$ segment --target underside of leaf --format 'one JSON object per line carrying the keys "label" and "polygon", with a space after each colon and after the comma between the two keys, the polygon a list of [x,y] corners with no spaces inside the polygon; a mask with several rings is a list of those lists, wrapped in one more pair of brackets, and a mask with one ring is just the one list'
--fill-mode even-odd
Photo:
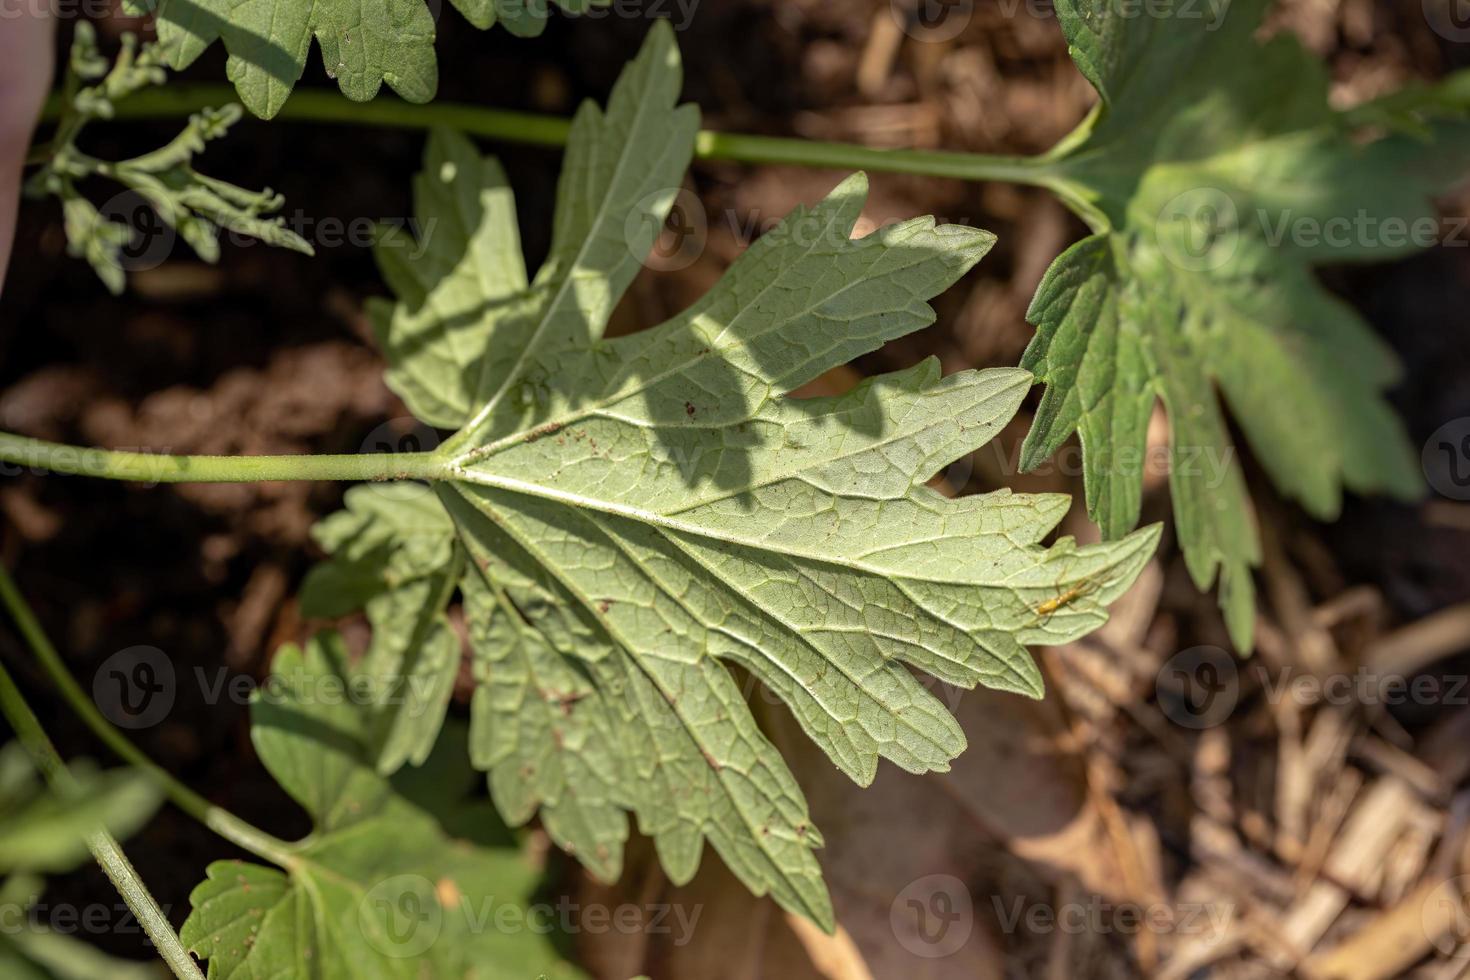
{"label": "underside of leaf", "polygon": [[[313,605],[323,612],[365,607],[375,631],[367,662],[400,691],[443,665],[437,657],[419,667],[400,638],[437,630],[452,599],[440,583],[455,579],[475,664],[470,753],[508,822],[539,818],[552,839],[603,879],[618,876],[632,812],[675,883],[693,877],[706,839],[747,887],[831,929],[834,915],[813,851],[821,842],[797,782],[747,706],[756,682],[775,694],[834,763],[858,783],[870,783],[882,757],[913,773],[947,769],[966,739],[933,686],[987,686],[1039,698],[1043,681],[1026,645],[1067,641],[1096,628],[1154,551],[1157,527],[1108,545],[1043,544],[1068,509],[1066,497],[993,493],[950,500],[928,485],[943,467],[983,446],[1013,417],[1033,378],[1012,368],[942,376],[936,360],[868,380],[842,397],[799,399],[790,394],[810,379],[935,321],[928,300],[948,288],[991,248],[990,233],[920,218],[853,239],[868,185],[855,174],[814,207],[798,209],[749,248],[702,300],[661,326],[615,340],[601,337],[613,308],[641,267],[684,176],[698,122],[692,107],[675,109],[680,74],[671,32],[658,28],[617,86],[606,111],[579,111],[562,176],[551,255],[532,279],[516,253],[514,207],[499,168],[456,135],[435,133],[416,190],[420,227],[439,229],[433,241],[386,233],[378,257],[398,299],[372,310],[392,384],[422,420],[459,429],[440,452],[444,476],[428,488],[360,486],[318,533],[333,559],[312,576]],[[386,773],[428,749],[446,708],[428,697],[379,706],[377,767]]]}

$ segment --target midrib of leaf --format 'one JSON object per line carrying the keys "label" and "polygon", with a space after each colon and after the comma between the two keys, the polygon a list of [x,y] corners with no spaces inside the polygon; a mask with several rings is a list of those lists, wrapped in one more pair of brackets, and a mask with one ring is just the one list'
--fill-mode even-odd
{"label": "midrib of leaf", "polygon": [[[611,179],[588,227],[588,234],[582,238],[573,260],[562,273],[554,292],[548,297],[546,310],[500,385],[462,431],[472,436],[488,423],[500,401],[519,379],[531,359],[539,353],[544,334],[557,315],[593,243],[599,240],[597,230],[604,224],[614,193],[623,175],[625,167],[637,148],[633,140],[623,142]],[[629,132],[635,132],[644,119],[652,100],[640,99]],[[486,358],[477,388],[482,387],[494,361]],[[678,149],[674,140],[670,140],[656,161],[662,162],[670,152]],[[599,122],[606,123],[609,114],[593,109],[599,113]],[[588,175],[596,172],[596,167],[587,167]]]}
{"label": "midrib of leaf", "polygon": [[590,497],[476,469],[467,469],[450,463],[453,480],[548,500],[582,510],[591,510],[629,519],[665,530],[743,547],[759,552],[781,555],[883,578],[903,577],[907,580],[940,584],[955,584],[957,580],[908,573],[903,570],[874,566],[845,557],[809,552],[784,545],[776,546],[765,540],[749,538],[687,522],[631,505]]}
{"label": "midrib of leaf", "polygon": [[[629,367],[624,368],[608,382],[599,398],[568,409],[561,415],[539,420],[536,426],[513,433],[465,452],[457,461],[460,465],[481,462],[504,450],[531,440],[549,428],[561,429],[591,417],[600,416],[641,428],[658,428],[658,423],[635,419],[609,411],[610,407],[644,393],[662,382],[686,373],[709,359],[728,361],[728,351],[751,346],[752,341],[786,329],[793,322],[816,315],[821,308],[835,301],[852,289],[867,285],[867,275],[855,276],[838,290],[823,294],[819,300],[786,316],[771,319],[747,339],[735,338],[719,347],[735,324],[785,279],[784,275],[777,277],[763,287],[721,327],[720,332],[700,350],[660,372],[639,378],[632,386],[612,387],[628,374]],[[809,356],[807,360],[818,360],[839,347],[845,338],[835,334],[836,343]],[[716,324],[701,311],[686,321],[692,329],[702,323]],[[885,256],[882,248],[873,248],[874,255],[867,271]],[[922,218],[908,223],[915,230],[925,230],[929,223]],[[824,237],[820,235],[799,257],[806,258]],[[834,217],[823,230],[827,232],[842,215],[834,210]],[[757,405],[749,409],[752,415],[760,409]],[[677,317],[670,325],[685,322]],[[788,262],[794,268],[800,258]],[[716,422],[709,427],[724,427]],[[641,339],[636,333],[631,339]]]}
{"label": "midrib of leaf", "polygon": [[[306,900],[315,935],[319,943],[328,934],[324,912],[326,900],[317,887],[313,874],[304,872],[299,874],[292,872],[292,881],[300,888]],[[305,946],[305,942],[298,942],[298,950]],[[326,871],[313,865],[313,871]],[[310,959],[304,953],[302,959]]]}
{"label": "midrib of leaf", "polygon": [[[524,637],[535,629],[511,600],[503,588],[472,561],[469,566],[485,591],[494,597],[497,605],[512,625],[518,635]],[[535,658],[525,657],[528,666],[527,675],[535,680],[539,680]],[[545,698],[536,698],[537,702],[545,707],[546,713],[554,719],[558,713]],[[466,534],[466,530],[456,523],[456,534],[462,536]],[[543,692],[547,690],[538,683],[537,690]],[[555,649],[548,644],[549,649]]]}
{"label": "midrib of leaf", "polygon": [[[843,569],[890,581],[919,611],[962,635],[971,631],[938,612],[905,584],[915,582],[945,585],[966,584],[959,576],[943,577],[916,574],[901,568],[882,567],[848,557],[822,554],[724,532],[637,507],[560,490],[477,470],[459,470],[466,482],[563,503],[578,512],[593,511],[633,520],[654,527],[680,552],[703,567],[708,567],[677,538],[681,535],[743,547],[754,552]],[[689,610],[681,598],[668,590],[652,571],[624,549],[614,535],[604,535],[674,601],[689,612],[694,621],[704,623],[703,618]],[[786,623],[739,587],[728,584],[752,608],[787,627],[787,632],[810,646],[802,631]],[[1004,669],[1004,674],[1024,688],[1032,684],[1000,650],[981,644]],[[782,472],[761,483],[733,490],[712,499],[724,499],[800,476],[807,466],[793,472]],[[1004,588],[1031,568],[1020,564],[1005,575],[989,580],[968,583],[981,587]],[[923,646],[924,651],[961,669],[957,673],[969,673],[975,668],[945,651]],[[899,426],[894,434],[878,443],[860,445],[855,451],[861,453],[913,435]],[[511,522],[500,520],[488,512],[494,505],[469,499],[469,503],[507,531]],[[807,579],[836,601],[848,606],[848,602],[811,577]],[[1003,396],[1011,388],[1003,388],[986,396],[982,404]],[[595,617],[603,618],[593,602],[585,596],[581,598]],[[1018,384],[1030,384],[1030,375],[1018,373]],[[829,458],[835,462],[851,454],[837,454]],[[827,654],[817,651],[822,660],[834,662]],[[737,638],[743,646],[752,647],[748,640]],[[892,638],[906,647],[914,643]],[[538,559],[545,562],[546,557],[537,552]]]}
{"label": "midrib of leaf", "polygon": [[[290,47],[277,32],[277,23],[279,18],[281,0],[271,0],[268,39],[268,44],[289,51]],[[274,95],[276,86],[285,86],[285,98],[288,98],[295,83],[294,81],[281,81],[271,74],[262,70],[270,87],[270,95]],[[309,27],[314,23],[317,12],[317,0],[310,0],[305,20],[309,31],[308,47],[317,33]],[[275,104],[273,98],[267,101],[271,104]]]}
{"label": "midrib of leaf", "polygon": [[[740,797],[727,783],[726,767],[715,763],[716,756],[700,736],[698,725],[685,716],[679,698],[663,686],[656,672],[649,670],[635,652],[641,645],[624,635],[589,596],[571,579],[564,574],[557,563],[539,549],[535,542],[522,535],[513,522],[501,520],[477,506],[478,511],[492,521],[554,577],[560,585],[576,598],[595,620],[606,635],[620,648],[666,702],[673,713],[681,722],[681,730],[698,748],[709,769],[732,803],[731,807],[747,831],[751,841],[759,843],[763,838],[760,828],[751,821],[744,808],[735,802]],[[770,865],[785,882],[791,894],[802,897],[800,882],[788,874],[786,868],[779,861],[771,861]],[[823,919],[821,910],[808,907],[805,913],[816,922]]]}

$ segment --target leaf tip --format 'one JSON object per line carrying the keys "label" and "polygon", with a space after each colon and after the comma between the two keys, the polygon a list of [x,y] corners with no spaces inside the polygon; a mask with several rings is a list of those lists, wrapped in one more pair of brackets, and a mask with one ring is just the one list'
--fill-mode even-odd
{"label": "leaf tip", "polygon": [[1249,566],[1223,563],[1220,570],[1218,585],[1218,599],[1230,638],[1232,643],[1241,654],[1248,656],[1253,649],[1256,608],[1253,583]]}
{"label": "leaf tip", "polygon": [[1164,526],[1162,522],[1154,522],[1135,531],[1132,536],[1140,542],[1140,549],[1150,556],[1154,553],[1161,538]]}
{"label": "leaf tip", "polygon": [[1045,681],[1035,657],[1028,653],[1015,673],[1017,682],[1014,688],[1014,692],[1031,700],[1040,701],[1045,699],[1046,690]]}

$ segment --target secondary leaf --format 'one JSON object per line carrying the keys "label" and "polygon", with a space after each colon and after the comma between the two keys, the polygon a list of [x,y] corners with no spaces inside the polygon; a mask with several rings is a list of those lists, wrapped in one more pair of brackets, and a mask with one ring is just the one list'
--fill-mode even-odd
{"label": "secondary leaf", "polygon": [[[408,102],[421,103],[431,100],[437,88],[437,64],[433,48],[440,5],[418,0],[182,0],[125,0],[125,8],[136,16],[156,10],[158,37],[167,46],[172,67],[179,70],[188,66],[219,38],[229,54],[226,70],[243,103],[258,116],[270,119],[281,109],[304,70],[312,39],[316,38],[328,76],[336,79],[343,94],[356,101],[372,100],[384,82]],[[517,36],[534,37],[544,31],[552,3],[571,14],[585,13],[612,0],[452,0],[453,6],[475,26],[484,30],[499,22]]]}
{"label": "secondary leaf", "polygon": [[434,818],[404,797],[372,768],[367,748],[371,722],[348,694],[362,677],[348,667],[339,637],[326,633],[301,650],[290,646],[277,653],[271,682],[251,702],[252,738],[263,764],[312,817],[315,833],[292,852],[286,871],[231,860],[210,864],[206,879],[190,896],[192,910],[179,935],[190,951],[208,959],[210,980],[281,977],[325,980],[415,980],[420,977],[474,977],[492,964],[496,975],[571,979],[580,974],[558,957],[548,935],[550,923],[528,920],[526,906],[539,877],[517,849],[485,849],[448,838]]}
{"label": "secondary leaf", "polygon": [[1171,423],[1170,482],[1179,536],[1192,577],[1202,590],[1219,581],[1221,604],[1236,645],[1249,649],[1255,616],[1251,568],[1260,558],[1248,496],[1214,389],[1217,384],[1257,457],[1280,489],[1320,519],[1336,517],[1343,489],[1412,498],[1421,493],[1416,458],[1382,393],[1399,379],[1394,355],[1352,309],[1317,283],[1312,268],[1327,263],[1392,257],[1432,242],[1438,229],[1431,197],[1463,174],[1470,152],[1470,128],[1417,116],[1453,101],[1443,91],[1378,107],[1369,119],[1419,122],[1373,138],[1328,107],[1326,70],[1289,35],[1258,45],[1252,36],[1269,0],[1247,0],[1177,16],[1129,16],[1109,2],[1057,0],[1057,11],[1074,60],[1102,97],[1098,110],[1054,157],[1050,170],[1096,233],[1060,256],[1042,281],[1028,316],[1038,331],[1021,364],[1048,386],[1022,455],[1023,468],[1035,468],[1075,431],[1082,441],[1088,509],[1110,539],[1132,530],[1139,518],[1148,418],[1160,399]]}
{"label": "secondary leaf", "polygon": [[[315,581],[344,583],[337,608],[393,595],[387,575],[357,573],[360,553],[435,555],[435,576],[457,569],[477,678],[470,749],[503,815],[518,823],[538,813],[551,837],[603,879],[618,875],[632,810],[676,883],[692,877],[706,838],[747,886],[831,928],[832,910],[812,850],[821,844],[796,781],[756,723],[731,665],[773,690],[840,769],[864,785],[883,757],[913,772],[944,769],[965,746],[963,732],[915,671],[965,689],[980,684],[1040,697],[1042,680],[1025,644],[1067,641],[1096,627],[1154,549],[1156,528],[1107,546],[1040,545],[1068,509],[1066,497],[996,493],[950,501],[925,484],[945,465],[985,444],[1014,414],[1032,381],[1019,369],[941,375],[935,361],[869,380],[841,398],[792,399],[791,391],[824,371],[934,322],[927,300],[950,286],[991,247],[991,234],[922,218],[851,239],[867,190],[858,174],[813,209],[800,208],[751,247],[699,303],[663,325],[625,338],[601,339],[609,316],[651,247],[689,161],[697,120],[692,108],[671,111],[680,80],[672,32],[660,25],[615,90],[606,116],[588,105],[579,113],[560,186],[552,254],[529,285],[500,250],[514,245],[512,207],[497,168],[447,132],[433,136],[418,186],[421,226],[453,230],[416,259],[390,234],[379,257],[400,298],[373,311],[395,386],[422,419],[462,426],[444,446],[440,479],[402,504],[416,515],[438,498],[445,521],[390,518],[399,487],[357,487],[321,538],[336,554]],[[397,636],[442,613],[436,599],[374,626]]]}
{"label": "secondary leaf", "polygon": [[365,675],[389,679],[375,696],[369,737],[384,772],[392,772],[407,760],[419,765],[426,759],[438,734],[460,662],[460,644],[446,616],[446,607],[460,574],[459,554],[453,547],[453,527],[433,497],[410,485],[374,494],[369,487],[355,487],[347,495],[348,508],[319,523],[314,532],[319,543],[338,558],[313,570],[302,587],[302,612],[312,616],[331,616],[364,606],[373,627],[373,642],[367,656]]}

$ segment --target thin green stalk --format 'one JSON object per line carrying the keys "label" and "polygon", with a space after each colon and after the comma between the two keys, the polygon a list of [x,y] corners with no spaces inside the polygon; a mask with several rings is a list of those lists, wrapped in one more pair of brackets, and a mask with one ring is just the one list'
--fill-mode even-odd
{"label": "thin green stalk", "polygon": [[[998,181],[1049,186],[1060,179],[1047,159],[908,149],[881,149],[860,145],[799,139],[721,133],[705,130],[697,135],[695,157],[746,163],[785,164],[822,168],[890,172],[978,181]],[[532,145],[562,146],[569,137],[570,121],[561,117],[495,109],[478,105],[440,101],[417,105],[382,97],[366,103],[353,102],[330,90],[297,88],[276,119],[336,124],[372,125],[420,129],[444,126],[482,137]],[[237,100],[234,91],[226,85],[172,83],[167,86],[138,92],[116,102],[116,118],[171,118]],[[59,113],[59,100],[53,99],[47,108],[47,119]]]}
{"label": "thin green stalk", "polygon": [[[205,980],[161,909],[123,852],[115,838],[103,829],[87,834],[86,844],[175,976],[183,980]],[[72,776],[8,672],[0,664],[0,710],[9,722],[37,768],[53,788],[62,793],[74,793],[78,788]]]}
{"label": "thin green stalk", "polygon": [[938,150],[888,149],[834,142],[701,131],[696,140],[696,158],[758,164],[781,164],[830,169],[901,173],[973,181],[994,181],[1023,184],[1046,185],[1052,180],[1048,165],[1036,158],[1017,156],[1002,156]]}
{"label": "thin green stalk", "polygon": [[378,481],[408,479],[432,479],[443,475],[443,461],[433,453],[267,456],[189,456],[120,451],[66,445],[0,432],[0,462],[12,465],[0,468],[0,472],[15,472],[15,467],[37,471],[150,483],[194,483],[333,480],[338,481]]}
{"label": "thin green stalk", "polygon": [[205,980],[198,967],[115,838],[104,831],[89,836],[87,843],[109,880],[138,920],[163,960],[179,980]]}
{"label": "thin green stalk", "polygon": [[107,720],[70,673],[6,569],[0,565],[0,601],[12,615],[22,636],[71,709],[95,735],[123,760],[154,778],[175,805],[227,840],[265,860],[284,866],[291,861],[293,846],[255,827],[226,810],[211,803],[167,772],[133,744]]}

